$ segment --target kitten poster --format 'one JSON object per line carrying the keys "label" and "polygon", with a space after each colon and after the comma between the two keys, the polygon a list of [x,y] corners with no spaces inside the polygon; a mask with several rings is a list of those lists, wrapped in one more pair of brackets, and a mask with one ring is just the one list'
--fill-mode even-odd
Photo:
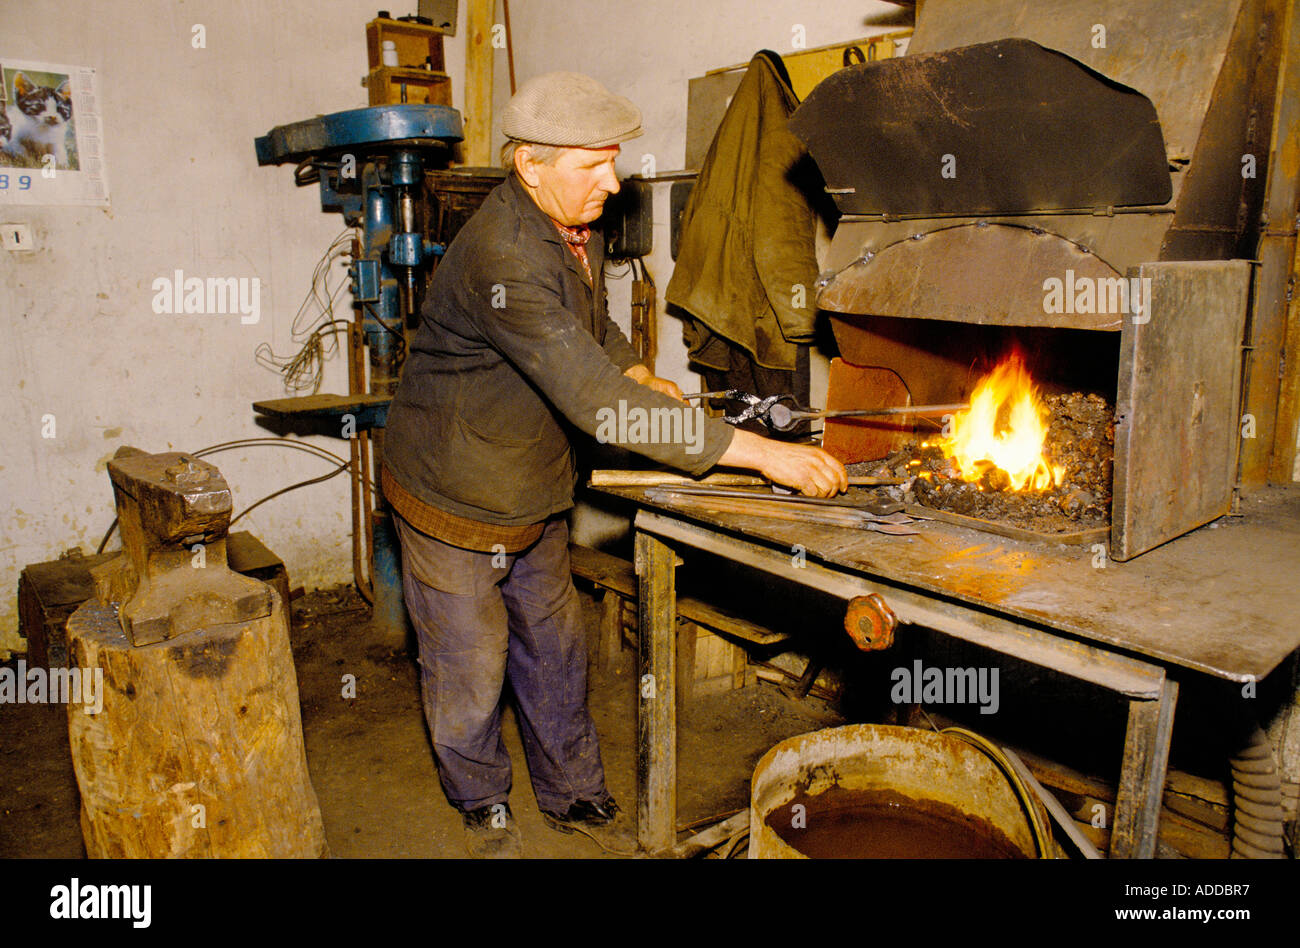
{"label": "kitten poster", "polygon": [[94,68],[15,60],[0,57],[0,204],[109,206],[109,198],[102,153],[98,81]]}

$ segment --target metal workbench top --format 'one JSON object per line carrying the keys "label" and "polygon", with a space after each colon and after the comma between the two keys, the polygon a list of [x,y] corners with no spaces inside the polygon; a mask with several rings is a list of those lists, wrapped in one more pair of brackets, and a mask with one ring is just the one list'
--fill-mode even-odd
{"label": "metal workbench top", "polygon": [[949,600],[955,600],[1074,637],[1231,680],[1263,679],[1300,645],[1300,488],[1272,488],[1243,497],[1240,516],[1226,517],[1124,563],[1099,558],[1092,548],[1019,541],[935,521],[920,523],[920,536],[898,537],[840,527],[801,524],[743,515],[703,512],[647,500],[642,488],[592,488],[668,514],[777,548],[804,547],[807,558]]}

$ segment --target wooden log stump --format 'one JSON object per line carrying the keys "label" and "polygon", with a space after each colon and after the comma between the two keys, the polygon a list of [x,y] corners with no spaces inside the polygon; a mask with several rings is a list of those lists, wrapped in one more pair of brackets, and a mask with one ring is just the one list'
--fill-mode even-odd
{"label": "wooden log stump", "polygon": [[283,601],[275,594],[269,616],[187,632],[152,645],[132,646],[113,608],[92,598],[68,619],[69,656],[84,675],[102,675],[102,684],[92,692],[103,708],[69,703],[68,714],[73,763],[81,793],[81,822],[88,854],[93,858],[146,857],[325,857],[328,853],[318,803],[309,779],[302,734],[298,694]]}

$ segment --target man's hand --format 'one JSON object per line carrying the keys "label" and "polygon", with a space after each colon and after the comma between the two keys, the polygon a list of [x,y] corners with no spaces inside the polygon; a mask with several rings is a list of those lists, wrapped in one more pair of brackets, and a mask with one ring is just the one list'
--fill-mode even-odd
{"label": "man's hand", "polygon": [[805,496],[831,497],[848,488],[847,472],[839,461],[819,447],[786,443],[768,439],[744,430],[737,430],[731,444],[719,460],[719,464],[757,470],[773,482],[797,489]]}
{"label": "man's hand", "polygon": [[624,374],[635,381],[652,389],[680,401],[684,401],[680,388],[672,381],[655,376],[643,365],[637,364],[626,370]]}

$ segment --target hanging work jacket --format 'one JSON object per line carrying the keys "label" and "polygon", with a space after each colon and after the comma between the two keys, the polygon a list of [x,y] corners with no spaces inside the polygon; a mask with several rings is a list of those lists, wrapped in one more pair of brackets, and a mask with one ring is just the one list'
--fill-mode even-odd
{"label": "hanging work jacket", "polygon": [[679,253],[665,300],[690,314],[683,332],[692,362],[726,371],[731,366],[725,346],[728,342],[747,350],[758,364],[773,369],[794,370],[797,345],[813,342],[818,270],[815,251],[816,217],[814,207],[823,186],[820,175],[801,142],[788,130],[788,120],[798,103],[778,55],[765,50],[753,58],[716,133],[683,214]]}

